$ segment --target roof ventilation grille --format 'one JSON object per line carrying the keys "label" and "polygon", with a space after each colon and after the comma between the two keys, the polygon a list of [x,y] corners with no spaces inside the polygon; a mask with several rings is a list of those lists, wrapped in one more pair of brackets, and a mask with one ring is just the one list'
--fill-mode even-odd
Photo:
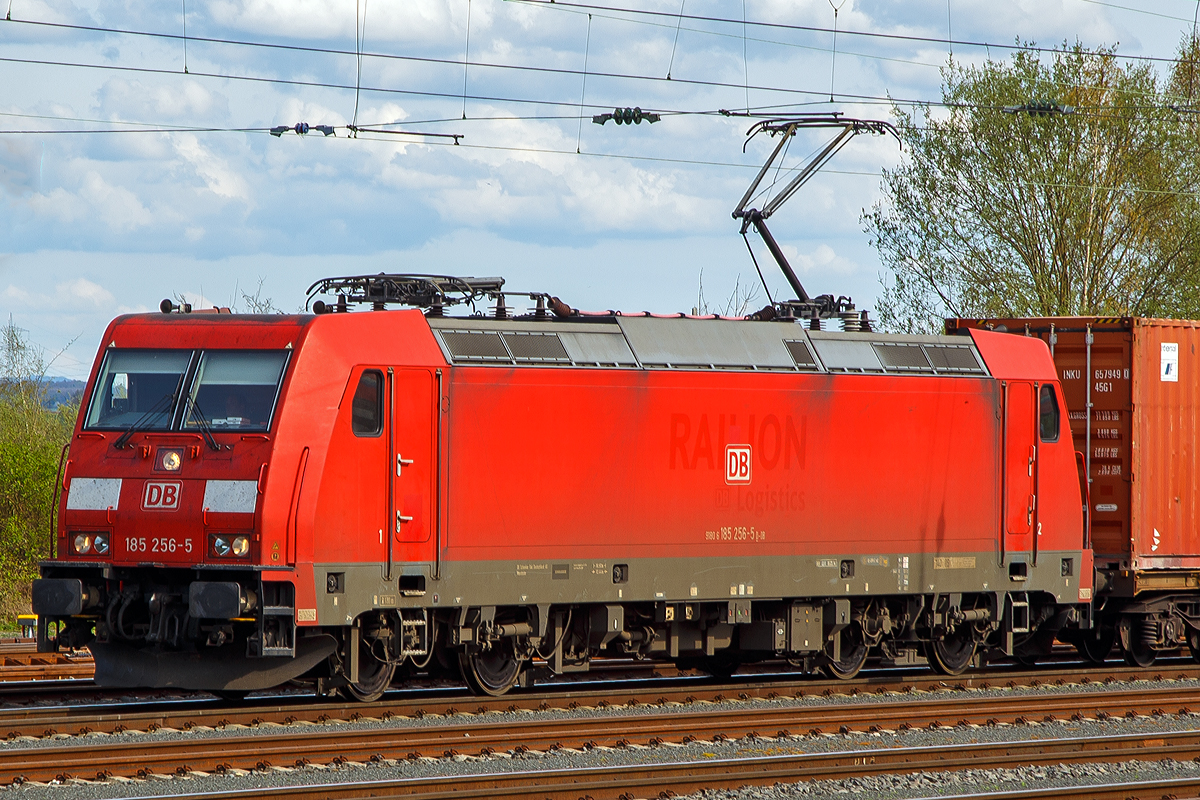
{"label": "roof ventilation grille", "polygon": [[498,333],[492,332],[460,331],[442,331],[441,336],[455,360],[492,362],[499,361],[510,362],[511,358]]}
{"label": "roof ventilation grille", "polygon": [[980,374],[986,374],[984,370],[979,363],[971,347],[962,345],[926,345],[924,349],[931,363],[938,372],[950,372]]}
{"label": "roof ventilation grille", "polygon": [[571,359],[556,333],[541,333],[507,332],[502,334],[503,340],[517,362],[531,362],[570,363]]}
{"label": "roof ventilation grille", "polygon": [[798,368],[804,370],[818,370],[819,368],[814,357],[806,343],[800,340],[785,340],[784,343],[792,358]]}
{"label": "roof ventilation grille", "polygon": [[880,362],[887,371],[910,372],[931,372],[932,368],[920,345],[916,344],[884,343],[873,343],[873,347]]}

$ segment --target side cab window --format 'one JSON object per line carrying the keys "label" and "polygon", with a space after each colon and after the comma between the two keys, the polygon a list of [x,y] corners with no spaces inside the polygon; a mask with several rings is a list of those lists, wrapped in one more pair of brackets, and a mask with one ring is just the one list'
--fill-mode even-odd
{"label": "side cab window", "polygon": [[365,437],[377,436],[381,434],[383,425],[383,374],[376,370],[367,370],[362,373],[354,394],[352,404],[352,431],[356,436]]}
{"label": "side cab window", "polygon": [[1041,442],[1057,442],[1060,435],[1060,411],[1054,386],[1050,384],[1042,384],[1039,393],[1039,429]]}

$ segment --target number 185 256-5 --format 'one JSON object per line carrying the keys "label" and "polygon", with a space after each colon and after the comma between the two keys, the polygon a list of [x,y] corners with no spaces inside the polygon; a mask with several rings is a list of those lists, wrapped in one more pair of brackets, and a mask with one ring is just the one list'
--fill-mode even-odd
{"label": "number 185 256-5", "polygon": [[193,549],[192,541],[188,539],[176,539],[172,537],[125,537],[126,550],[130,553],[174,553],[179,552],[190,554]]}

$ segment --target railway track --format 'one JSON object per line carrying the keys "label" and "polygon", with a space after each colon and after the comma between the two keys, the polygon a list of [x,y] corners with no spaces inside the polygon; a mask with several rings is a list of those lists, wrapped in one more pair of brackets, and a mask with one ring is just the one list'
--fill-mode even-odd
{"label": "railway track", "polygon": [[[0,768],[0,782],[114,775],[126,777],[234,769],[261,769],[298,764],[377,761],[505,751],[665,746],[694,740],[764,738],[790,742],[809,734],[884,731],[919,727],[982,726],[1032,722],[1101,719],[1116,716],[1153,716],[1200,711],[1200,690],[1189,687],[1021,695],[981,698],[970,692],[946,698],[901,698],[860,703],[833,703],[803,706],[747,702],[746,706],[674,705],[664,695],[658,708],[619,717],[618,725],[611,714],[566,718],[550,715],[502,716],[482,705],[464,712],[448,709],[439,724],[322,726],[315,730],[293,715],[279,731],[229,735],[236,724],[222,718],[202,727],[190,719],[177,726],[146,724],[149,720],[170,718],[148,712],[113,714],[106,719],[112,730],[191,730],[197,735],[113,741],[88,737],[86,742],[52,746],[7,747]],[[362,712],[350,722],[384,723],[395,714]],[[204,727],[225,729],[223,736],[204,736]],[[1199,731],[1187,744],[1200,756]],[[255,719],[260,729],[270,724],[261,716]],[[581,707],[577,700],[557,708]],[[90,732],[86,724],[70,733]],[[547,699],[542,700],[547,709],[556,707]],[[38,735],[54,735],[49,728]]]}
{"label": "railway track", "polygon": [[[1007,768],[1085,762],[1187,760],[1200,756],[1200,731],[1182,733],[1050,739],[1033,741],[796,754],[642,764],[618,768],[503,770],[475,774],[271,787],[271,795],[295,798],[504,798],[508,800],[576,800],[581,797],[603,798],[671,796],[711,788],[730,788],[837,779],[885,773]],[[981,798],[1062,796],[1130,798],[1131,783],[1108,786],[1086,786],[1066,795],[1062,789],[984,794]],[[1171,798],[1195,796],[1200,787],[1200,776],[1169,781],[1148,782],[1146,786],[1169,787]],[[254,797],[262,793],[263,788],[221,791],[224,798]],[[207,793],[175,797],[212,796]],[[264,757],[261,769],[269,769]]]}
{"label": "railway track", "polygon": [[[354,721],[359,718],[454,716],[458,714],[605,707],[783,699],[834,695],[938,693],[972,689],[1033,687],[1088,683],[1100,684],[1148,679],[1200,680],[1200,665],[1183,660],[1159,670],[1140,670],[1115,663],[1106,669],[1091,668],[1083,677],[1078,668],[985,670],[951,679],[929,673],[881,671],[849,681],[799,679],[793,674],[751,675],[734,682],[716,683],[705,679],[643,675],[641,681],[594,682],[577,686],[546,686],[533,691],[517,692],[499,698],[471,696],[463,690],[450,688],[397,691],[374,703],[316,700],[308,693],[289,697],[253,698],[243,705],[220,704],[205,696],[175,700],[157,699],[151,707],[124,708],[115,703],[65,704],[55,706],[23,705],[0,709],[0,739],[94,732],[116,733],[129,730],[188,729],[198,726],[285,724],[304,722]],[[1200,696],[1190,702],[1200,711]]]}
{"label": "railway track", "polygon": [[34,642],[15,639],[0,640],[0,684],[14,682],[75,679],[91,680],[95,667],[90,653],[86,650],[68,653],[38,653]]}

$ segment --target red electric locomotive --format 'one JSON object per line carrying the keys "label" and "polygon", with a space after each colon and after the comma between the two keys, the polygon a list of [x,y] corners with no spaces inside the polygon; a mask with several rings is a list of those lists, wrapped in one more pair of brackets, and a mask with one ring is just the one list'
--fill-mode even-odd
{"label": "red electric locomotive", "polygon": [[[667,660],[723,674],[748,661],[777,658],[843,678],[855,675],[871,652],[892,663],[923,663],[953,675],[987,651],[1034,658],[1058,636],[1084,638],[1091,627],[1092,557],[1084,542],[1079,470],[1055,366],[1043,341],[981,330],[962,336],[909,336],[812,330],[770,307],[748,319],[579,313],[553,298],[530,294],[538,308],[512,318],[499,280],[380,275],[322,281],[314,314],[274,316],[202,313],[164,303],[163,313],[119,316],[104,334],[62,476],[53,556],[32,590],[42,648],[90,646],[101,686],[179,686],[238,694],[308,677],[320,691],[374,699],[403,671],[457,666],[474,690],[498,695],[533,671],[579,672],[604,653]],[[496,301],[494,315],[445,316],[454,300]]]}

